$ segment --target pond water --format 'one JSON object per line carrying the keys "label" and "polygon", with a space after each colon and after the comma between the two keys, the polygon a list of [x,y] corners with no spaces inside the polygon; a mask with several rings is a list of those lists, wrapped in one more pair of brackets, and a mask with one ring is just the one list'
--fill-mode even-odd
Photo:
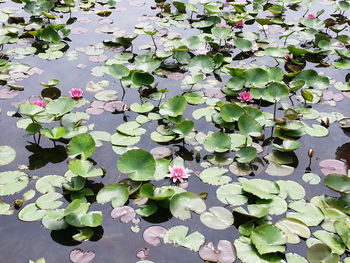
{"label": "pond water", "polygon": [[[105,0],[73,1],[18,1],[0,0],[0,20],[3,24],[0,33],[0,182],[0,262],[121,262],[157,263],[188,262],[288,262],[350,262],[347,258],[350,231],[349,206],[350,180],[347,172],[350,159],[349,128],[350,54],[349,17],[350,1],[264,0],[225,2],[205,0],[177,1],[123,1]],[[161,226],[165,232],[156,247],[147,240],[147,230],[153,226]],[[184,180],[170,180],[167,176],[175,167],[185,174]],[[95,254],[93,260],[73,258],[78,249]],[[111,217],[122,207],[130,219],[127,223]],[[226,240],[225,245],[215,251],[204,242],[213,242],[215,248],[220,240]],[[72,89],[83,91],[82,97],[71,98]],[[189,227],[188,237],[182,226]],[[37,106],[40,100],[45,107]]]}

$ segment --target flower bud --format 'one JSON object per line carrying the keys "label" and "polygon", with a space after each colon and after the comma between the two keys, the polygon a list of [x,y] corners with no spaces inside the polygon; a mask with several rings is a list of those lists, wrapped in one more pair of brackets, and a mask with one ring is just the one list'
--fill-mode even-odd
{"label": "flower bud", "polygon": [[308,151],[308,155],[311,159],[314,155],[314,150],[313,149],[309,149]]}

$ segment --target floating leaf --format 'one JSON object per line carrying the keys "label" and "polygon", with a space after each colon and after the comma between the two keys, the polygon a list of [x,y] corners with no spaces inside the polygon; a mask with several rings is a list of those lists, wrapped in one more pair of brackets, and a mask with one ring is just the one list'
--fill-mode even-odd
{"label": "floating leaf", "polygon": [[141,181],[148,180],[153,177],[156,167],[156,163],[151,154],[143,150],[135,149],[137,150],[131,150],[125,153],[118,159],[117,166],[120,172],[125,173],[129,173],[129,177],[133,180],[137,181]]}
{"label": "floating leaf", "polygon": [[0,196],[12,195],[22,190],[28,185],[29,181],[29,177],[26,173],[18,171],[7,171],[5,172],[1,172],[0,175]]}
{"label": "floating leaf", "polygon": [[205,241],[205,239],[203,235],[197,231],[192,233],[188,235],[189,228],[185,226],[180,225],[171,228],[167,231],[164,237],[164,243],[168,243],[172,244],[176,246],[182,246],[190,249],[196,252],[198,251],[200,247]]}
{"label": "floating leaf", "polygon": [[331,189],[335,191],[339,192],[343,194],[349,194],[350,192],[350,177],[344,175],[338,174],[329,174],[325,177],[324,181],[325,185],[329,187]]}
{"label": "floating leaf", "polygon": [[120,221],[124,223],[127,223],[131,221],[135,218],[136,214],[134,209],[132,207],[126,206],[120,206],[122,207],[117,207],[112,210],[111,214],[112,218],[117,219],[115,218],[120,218]]}
{"label": "floating leaf", "polygon": [[0,146],[0,166],[2,166],[6,165],[10,163],[14,160],[16,156],[16,152],[13,148],[9,146],[3,145],[4,146]]}
{"label": "floating leaf", "polygon": [[287,243],[287,239],[284,233],[278,228],[272,225],[265,224],[257,227],[251,232],[251,238],[252,242],[255,246],[259,252],[261,254],[265,254],[275,252],[284,252],[286,248],[284,245]]}
{"label": "floating leaf", "polygon": [[149,244],[155,246],[156,246],[160,245],[161,241],[161,239],[163,239],[165,234],[167,231],[166,229],[160,226],[151,226],[144,231],[143,236],[144,240]]}
{"label": "floating leaf", "polygon": [[183,114],[184,111],[186,107],[186,100],[184,97],[180,96],[174,96],[166,102],[161,105],[159,113],[162,115],[167,115],[172,117],[176,117],[182,114]]}
{"label": "floating leaf", "polygon": [[74,263],[91,263],[92,261],[95,257],[95,253],[92,251],[84,252],[80,249],[75,249],[71,251],[70,256],[70,260]]}
{"label": "floating leaf", "polygon": [[206,210],[206,206],[204,202],[201,198],[194,194],[190,192],[183,192],[185,193],[180,193],[173,196],[170,202],[170,210],[173,216],[174,216],[182,220],[190,219],[191,215],[190,211],[192,211],[198,214],[202,213]]}
{"label": "floating leaf", "polygon": [[202,260],[211,261],[209,262],[228,263],[233,263],[236,259],[236,250],[234,246],[230,241],[226,240],[220,240],[218,243],[217,249],[215,249],[213,244],[212,242],[208,242],[201,246],[199,250],[199,256],[200,256]]}
{"label": "floating leaf", "polygon": [[124,184],[120,184],[116,183],[117,184],[111,184],[104,187],[99,191],[96,197],[96,202],[101,203],[112,202],[112,207],[116,208],[116,207],[124,205],[127,201],[129,197],[128,186]]}
{"label": "floating leaf", "polygon": [[311,233],[309,229],[305,224],[298,220],[293,218],[284,218],[276,222],[276,226],[284,232],[286,236],[288,241],[287,242],[291,244],[297,244],[301,241],[300,240],[299,236],[306,239],[310,237]]}
{"label": "floating leaf", "polygon": [[231,145],[231,141],[229,136],[226,134],[222,132],[215,132],[217,133],[213,133],[207,137],[204,143],[204,147],[207,151],[212,152],[225,152],[229,150],[230,150]]}
{"label": "floating leaf", "polygon": [[208,211],[203,212],[200,217],[201,222],[208,227],[213,229],[222,230],[228,228],[233,224],[234,220],[233,216],[231,212],[225,208],[217,206],[216,206],[209,208]]}
{"label": "floating leaf", "polygon": [[18,218],[23,221],[36,221],[44,217],[46,213],[46,211],[45,210],[41,210],[33,203],[31,203],[23,208],[18,214]]}
{"label": "floating leaf", "polygon": [[238,179],[241,183],[243,190],[247,192],[251,193],[257,196],[262,199],[270,199],[274,198],[272,194],[278,194],[279,190],[275,183],[270,181],[259,179],[253,179],[249,180],[242,178]]}
{"label": "floating leaf", "polygon": [[73,138],[72,138],[67,147],[68,148],[67,150],[69,155],[77,155],[81,154],[82,158],[85,159],[91,156],[95,150],[95,142],[93,138],[90,134],[85,133],[74,136]]}
{"label": "floating leaf", "polygon": [[229,171],[227,169],[223,168],[216,167],[212,167],[204,170],[199,174],[199,177],[202,181],[211,185],[221,185],[229,183],[232,180],[231,177],[222,175],[225,174]]}
{"label": "floating leaf", "polygon": [[244,194],[243,189],[240,184],[236,183],[234,183],[230,184],[224,185],[218,188],[216,192],[218,200],[225,204],[233,206],[240,206],[244,204],[248,201],[248,199]]}
{"label": "floating leaf", "polygon": [[335,254],[336,253],[331,253],[331,250],[327,245],[323,244],[315,244],[308,249],[307,256],[308,260],[312,263],[326,263],[324,262],[331,263],[338,263],[339,259],[339,255]]}

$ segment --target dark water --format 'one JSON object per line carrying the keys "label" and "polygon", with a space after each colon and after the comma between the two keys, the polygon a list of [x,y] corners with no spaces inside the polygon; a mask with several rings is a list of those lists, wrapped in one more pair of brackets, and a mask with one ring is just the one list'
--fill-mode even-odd
{"label": "dark water", "polygon": [[[150,255],[148,259],[158,263],[193,262],[203,262],[196,253],[184,248],[176,248],[171,245],[161,245],[157,247],[152,247],[143,240],[142,233],[146,228],[154,224],[142,218],[139,225],[142,230],[138,233],[133,233],[130,229],[131,223],[125,224],[113,219],[109,216],[112,209],[109,203],[102,205],[93,204],[90,210],[101,210],[104,217],[100,233],[104,233],[99,240],[80,243],[70,241],[71,232],[67,231],[60,232],[44,229],[39,222],[23,222],[17,219],[18,210],[11,216],[0,216],[0,263],[21,263],[44,257],[48,263],[70,262],[69,256],[70,251],[75,248],[80,248],[86,251],[93,250],[96,254],[95,262],[110,262],[131,263],[137,261],[136,250],[146,247],[150,249]],[[22,164],[30,166],[33,160],[42,159],[26,149],[34,139],[30,137],[24,138],[25,132],[16,127],[16,118],[6,116],[6,112],[17,110],[10,103],[24,100],[33,95],[40,95],[42,88],[39,83],[55,78],[60,80],[59,87],[63,95],[68,95],[68,91],[72,88],[85,88],[86,84],[91,80],[96,82],[105,79],[110,81],[110,85],[107,89],[116,89],[121,93],[121,87],[109,76],[95,77],[90,74],[91,68],[102,64],[89,62],[87,55],[78,52],[78,60],[68,61],[65,56],[57,60],[51,61],[46,61],[34,56],[29,56],[19,61],[44,70],[43,75],[35,75],[20,82],[25,88],[17,97],[10,100],[0,100],[0,107],[2,111],[0,118],[0,145],[8,145],[16,149],[17,155],[15,161],[5,166],[0,167],[0,171],[16,170],[18,166]],[[306,199],[322,194],[337,195],[322,184],[312,185],[303,182],[301,178],[307,168],[309,160],[306,153],[310,148],[314,149],[315,154],[310,167],[312,172],[322,176],[318,164],[319,160],[336,158],[335,154],[338,148],[345,144],[350,143],[349,136],[335,123],[329,127],[329,136],[322,138],[314,138],[306,135],[301,139],[302,147],[295,151],[299,162],[293,174],[286,177],[272,177],[263,172],[256,177],[271,180],[279,179],[296,181],[303,185],[306,191]],[[69,50],[79,47],[100,43],[104,40],[115,38],[109,34],[94,33],[95,28],[103,27],[98,22],[101,18],[93,12],[84,14],[72,12],[72,17],[89,17],[93,21],[88,24],[76,22],[72,27],[84,27],[89,29],[88,33],[77,35],[70,35]],[[184,222],[176,218],[157,224],[166,228],[183,224],[190,227],[190,232],[199,231],[209,240],[215,243],[222,238],[233,242],[239,235],[238,230],[233,226],[228,229],[220,231],[211,229],[200,223],[199,216],[194,214],[192,218]],[[127,8],[122,12],[113,12],[109,19],[113,19],[113,25],[127,32],[132,32],[134,25],[139,17],[145,14],[152,16],[160,12],[150,8],[155,2],[149,1],[142,7],[130,6],[127,1],[116,4],[118,8]],[[97,148],[92,158],[102,167],[108,171],[105,178],[93,180],[100,187],[104,184],[112,183],[120,179],[116,165],[118,156],[112,150],[109,143],[104,142],[104,146]],[[95,123],[94,130],[100,130],[114,133],[117,126],[123,122],[123,114],[114,115],[106,112],[101,115],[91,117],[88,123]],[[221,204],[216,198],[215,192],[216,188],[203,183],[194,175],[189,178],[189,186],[187,190],[197,194],[201,192],[208,192],[207,207]],[[24,170],[31,176],[42,176],[52,174],[63,175],[67,170],[67,159],[58,164],[48,163],[39,169],[31,170]],[[170,90],[170,94],[179,94],[180,81],[165,79],[159,79],[159,88],[166,88]],[[147,134],[143,136],[139,145],[142,149],[149,150],[159,145],[151,140],[146,139],[152,130],[152,124],[146,124],[142,126],[149,130]],[[323,106],[322,111],[339,111],[349,116],[348,99],[342,101],[337,103],[337,107]],[[322,70],[329,76],[338,81],[343,81],[346,71],[336,70],[331,68]],[[128,105],[135,101],[139,102],[139,96],[136,90],[128,90],[125,97],[125,101]],[[196,129],[200,131],[216,130],[213,125],[201,120],[196,123]],[[306,245],[302,243],[298,245],[288,245],[288,250],[297,252],[302,255],[306,254]],[[149,36],[141,36],[135,41],[135,46],[146,43],[151,44]],[[198,163],[187,161],[186,166],[195,171],[203,170]],[[48,140],[42,140],[41,148],[54,148],[53,144]],[[8,203],[13,202],[14,198],[21,198],[21,194],[3,198]],[[266,65],[267,61],[256,57],[255,65]],[[184,117],[191,118],[192,107],[188,107]],[[93,100],[93,93],[85,92],[84,97],[89,100]],[[13,3],[1,3],[0,8],[4,6],[20,6]],[[88,65],[85,69],[80,69],[75,66],[80,63]],[[116,53],[106,50],[106,54],[110,59]],[[134,120],[136,115],[127,111],[130,120]],[[186,150],[191,151],[192,146],[185,145]],[[271,59],[268,63],[271,67],[275,61]],[[309,63],[306,68],[314,68],[313,64]],[[195,30],[191,30],[184,33],[189,35]],[[28,188],[33,187],[35,182],[31,182]],[[237,177],[233,175],[233,181],[237,181]],[[286,13],[292,17],[294,12]],[[65,14],[63,21],[69,17]],[[22,13],[17,16],[26,15]],[[248,59],[246,63],[252,62]],[[268,128],[266,134],[270,133]]]}

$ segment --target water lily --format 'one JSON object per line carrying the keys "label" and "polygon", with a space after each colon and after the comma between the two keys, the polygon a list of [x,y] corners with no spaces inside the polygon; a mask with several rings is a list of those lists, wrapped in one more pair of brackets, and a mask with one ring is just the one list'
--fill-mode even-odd
{"label": "water lily", "polygon": [[210,51],[204,48],[200,48],[196,50],[196,54],[201,55],[205,55]]}
{"label": "water lily", "polygon": [[233,27],[239,28],[243,27],[244,23],[242,20],[237,23],[233,25],[235,26]]}
{"label": "water lily", "polygon": [[287,60],[292,60],[293,58],[293,54],[291,53],[287,54],[283,57]]}
{"label": "water lily", "polygon": [[256,44],[258,43],[253,43],[251,49],[252,52],[257,51],[259,48],[260,47]]}
{"label": "water lily", "polygon": [[45,108],[46,106],[46,102],[43,100],[35,100],[37,101],[33,101],[32,104],[35,105],[39,106],[40,107]]}
{"label": "water lily", "polygon": [[310,13],[310,14],[307,15],[307,19],[312,19],[317,17],[315,15]]}
{"label": "water lily", "polygon": [[81,98],[83,94],[83,90],[78,88],[74,88],[69,91],[69,92],[72,98],[77,99]]}
{"label": "water lily", "polygon": [[238,97],[241,101],[242,102],[252,102],[253,100],[253,99],[249,91],[247,91],[239,93],[239,97]]}
{"label": "water lily", "polygon": [[178,180],[181,183],[190,176],[189,171],[188,169],[180,165],[172,165],[174,166],[169,166],[169,170],[170,174],[169,174],[165,177],[169,177],[175,184]]}
{"label": "water lily", "polygon": [[216,27],[223,27],[227,26],[223,23],[220,23],[216,24]]}

